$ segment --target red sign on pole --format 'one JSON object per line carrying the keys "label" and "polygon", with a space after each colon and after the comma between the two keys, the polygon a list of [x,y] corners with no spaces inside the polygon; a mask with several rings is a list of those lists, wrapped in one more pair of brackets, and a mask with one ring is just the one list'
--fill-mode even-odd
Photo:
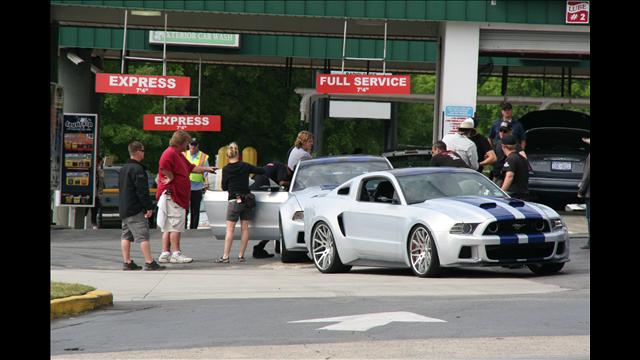
{"label": "red sign on pole", "polygon": [[345,94],[410,94],[410,75],[375,75],[353,74],[318,74],[316,78],[316,89],[318,93]]}
{"label": "red sign on pole", "polygon": [[145,114],[143,120],[143,129],[153,131],[174,131],[178,130],[193,131],[202,131],[221,132],[221,116],[217,115],[179,115]]}
{"label": "red sign on pole", "polygon": [[589,1],[567,1],[566,12],[566,23],[571,24],[589,24]]}
{"label": "red sign on pole", "polygon": [[96,93],[103,93],[135,94],[144,95],[179,96],[190,96],[190,77],[174,76],[140,75],[128,74],[116,74],[98,73],[96,76]]}

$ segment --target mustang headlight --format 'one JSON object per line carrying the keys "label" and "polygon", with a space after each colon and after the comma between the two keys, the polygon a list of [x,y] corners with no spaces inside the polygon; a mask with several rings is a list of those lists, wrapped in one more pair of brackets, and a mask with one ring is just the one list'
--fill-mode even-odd
{"label": "mustang headlight", "polygon": [[479,224],[477,223],[456,223],[450,230],[450,234],[472,234],[475,230]]}
{"label": "mustang headlight", "polygon": [[294,221],[304,221],[304,211],[296,211],[293,216],[292,219]]}
{"label": "mustang headlight", "polygon": [[550,219],[552,231],[560,230],[561,229],[565,226],[564,221],[560,218],[556,218],[554,219]]}

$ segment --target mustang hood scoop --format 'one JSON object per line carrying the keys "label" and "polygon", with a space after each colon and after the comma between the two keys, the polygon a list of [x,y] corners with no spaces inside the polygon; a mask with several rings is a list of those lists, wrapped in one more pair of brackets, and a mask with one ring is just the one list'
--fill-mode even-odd
{"label": "mustang hood scoop", "polygon": [[497,204],[493,202],[489,202],[487,203],[483,203],[478,206],[482,208],[484,209],[488,209],[495,208],[497,207]]}

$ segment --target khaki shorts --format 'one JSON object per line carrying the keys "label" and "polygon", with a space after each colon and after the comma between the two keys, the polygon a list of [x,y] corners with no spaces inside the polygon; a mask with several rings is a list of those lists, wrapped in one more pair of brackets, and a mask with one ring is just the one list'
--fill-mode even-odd
{"label": "khaki shorts", "polygon": [[128,240],[132,242],[136,240],[141,242],[148,241],[150,237],[149,232],[149,224],[147,218],[144,217],[144,211],[137,214],[126,218],[122,220],[122,233],[121,240]]}
{"label": "khaki shorts", "polygon": [[183,232],[185,228],[186,220],[186,210],[173,201],[169,195],[167,195],[166,208],[167,217],[166,218],[163,226],[160,225],[162,232]]}

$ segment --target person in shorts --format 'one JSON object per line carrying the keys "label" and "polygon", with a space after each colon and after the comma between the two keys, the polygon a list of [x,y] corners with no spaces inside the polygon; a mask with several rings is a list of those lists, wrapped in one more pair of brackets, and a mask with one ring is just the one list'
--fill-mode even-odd
{"label": "person in shorts", "polygon": [[249,186],[249,174],[265,174],[265,169],[257,167],[239,160],[239,155],[238,146],[234,141],[227,146],[227,156],[229,160],[228,164],[223,168],[221,184],[222,190],[228,192],[228,204],[226,218],[226,232],[224,250],[223,255],[215,262],[222,263],[229,263],[229,259],[233,238],[234,228],[239,218],[241,221],[241,243],[238,258],[239,263],[245,261],[244,255],[249,239],[249,223],[252,209],[246,207],[245,196],[250,193]]}
{"label": "person in shorts", "polygon": [[136,264],[130,257],[131,242],[138,241],[145,260],[145,270],[161,270],[166,267],[160,265],[152,258],[149,240],[149,225],[148,220],[153,214],[153,204],[149,194],[148,180],[146,168],[141,162],[144,158],[144,145],[138,141],[134,141],[127,146],[131,158],[121,169],[119,175],[119,214],[122,220],[121,248],[123,259],[123,270],[139,270],[143,268]]}
{"label": "person in shorts", "polygon": [[191,137],[188,132],[180,130],[173,133],[168,149],[164,151],[159,160],[158,189],[156,195],[158,202],[158,213],[157,222],[162,232],[162,251],[157,262],[164,263],[191,263],[193,259],[182,254],[180,245],[181,235],[185,228],[186,222],[186,211],[189,207],[191,196],[191,182],[189,178],[190,173],[199,173],[210,172],[215,174],[216,167],[195,165],[189,162],[183,154],[191,141]]}

